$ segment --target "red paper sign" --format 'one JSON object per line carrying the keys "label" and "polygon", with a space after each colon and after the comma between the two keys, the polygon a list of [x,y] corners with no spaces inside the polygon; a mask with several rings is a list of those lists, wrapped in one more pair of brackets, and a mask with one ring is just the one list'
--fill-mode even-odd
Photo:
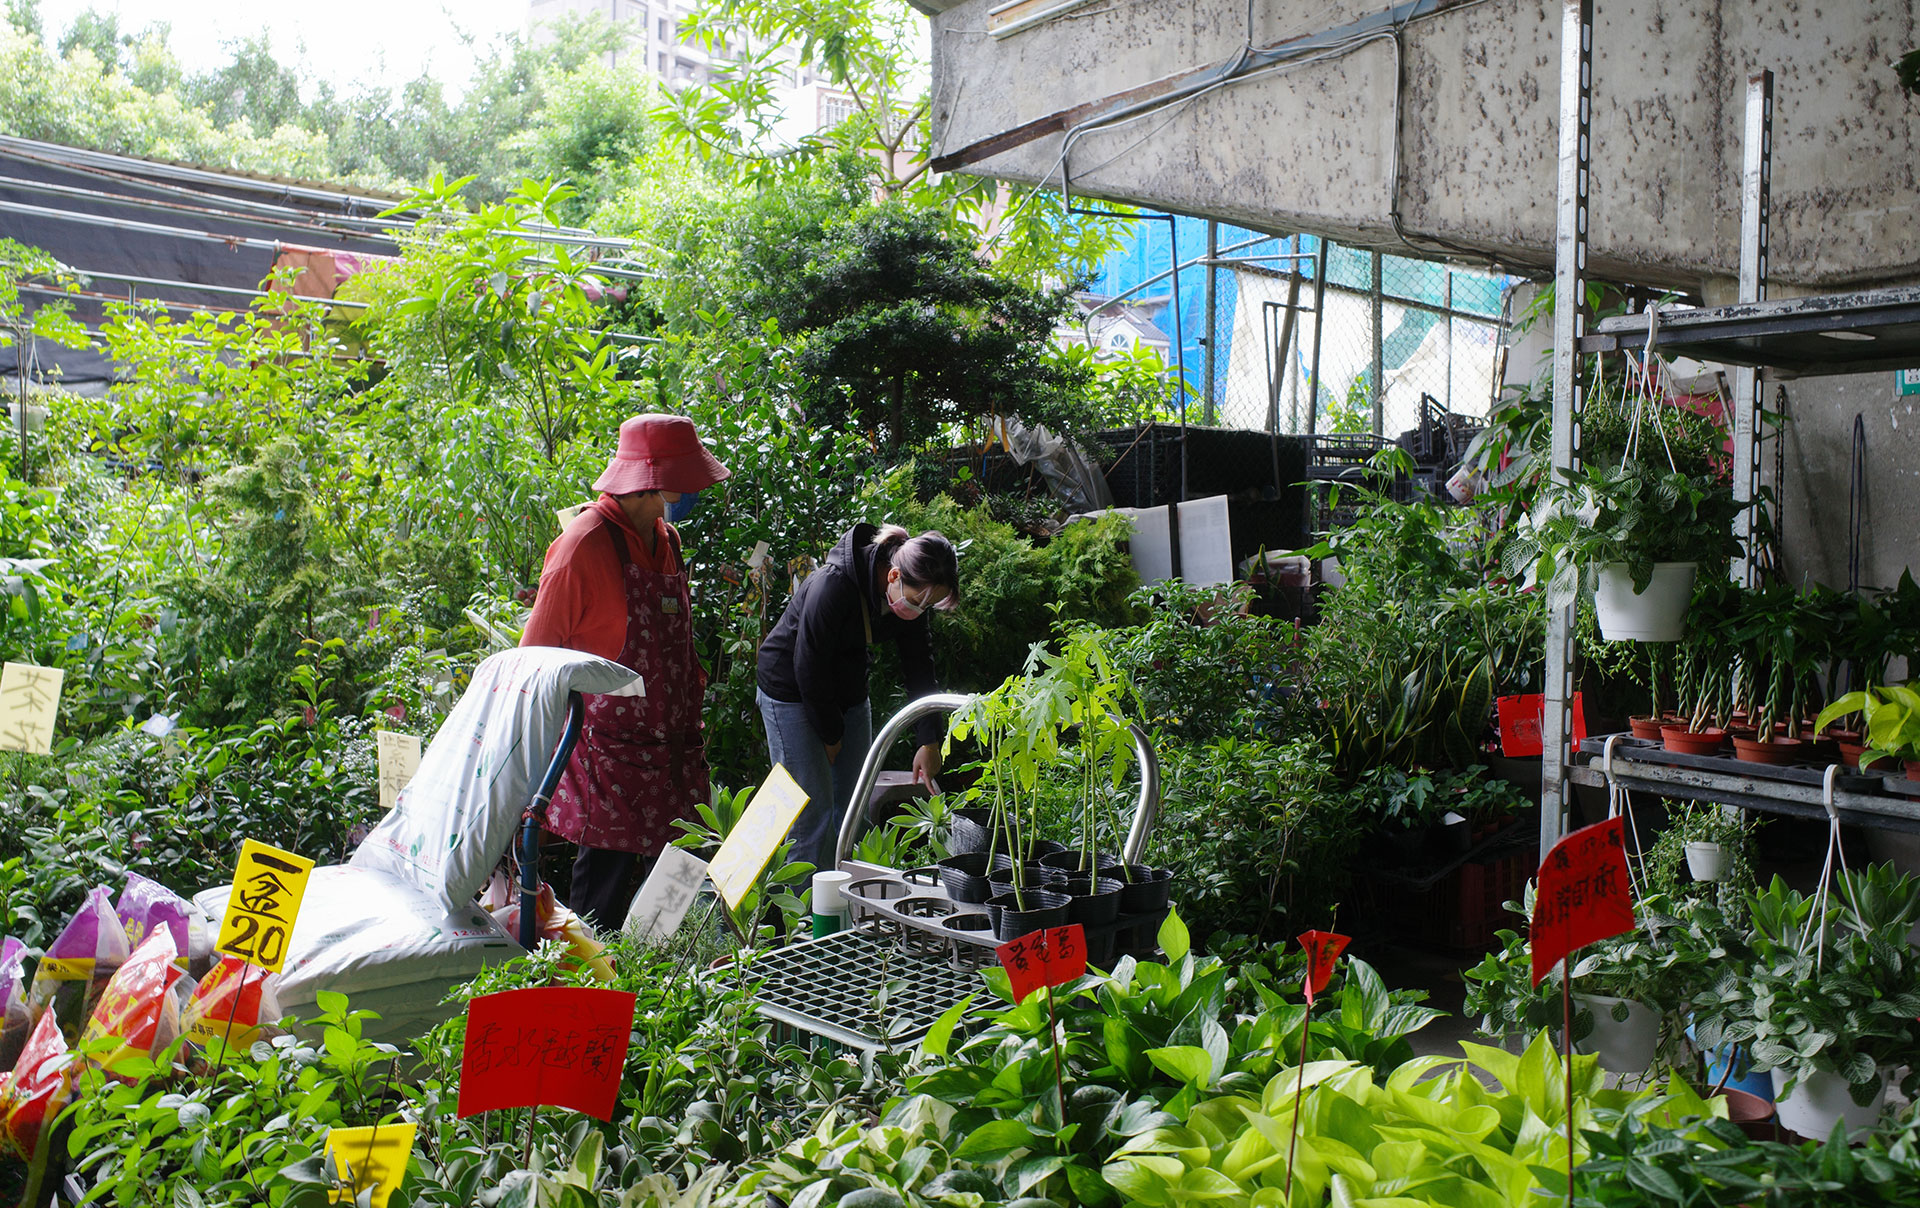
{"label": "red paper sign", "polygon": [[469,1004],[457,1113],[461,1117],[496,1109],[550,1105],[570,1108],[609,1121],[617,1103],[620,1079],[634,1018],[636,994],[603,989],[562,987],[515,990],[473,998]]}
{"label": "red paper sign", "polygon": [[1557,962],[1584,945],[1630,930],[1635,926],[1624,848],[1623,822],[1619,816],[1573,832],[1557,842],[1540,866],[1531,930],[1532,980],[1536,986]]}
{"label": "red paper sign", "polygon": [[[1543,753],[1542,716],[1545,700],[1543,693],[1499,697],[1496,702],[1502,755],[1511,758],[1538,756]],[[1576,744],[1587,736],[1582,694],[1577,692],[1572,697],[1572,740]]]}
{"label": "red paper sign", "polygon": [[1086,973],[1087,961],[1083,928],[1078,923],[1037,931],[998,946],[996,952],[1009,977],[1015,1001],[1020,1003],[1043,986],[1053,987],[1068,983]]}
{"label": "red paper sign", "polygon": [[1316,996],[1326,985],[1333,973],[1337,959],[1351,941],[1351,937],[1327,931],[1309,930],[1296,937],[1305,950],[1308,960],[1308,968],[1303,987],[1308,1006],[1312,1005]]}

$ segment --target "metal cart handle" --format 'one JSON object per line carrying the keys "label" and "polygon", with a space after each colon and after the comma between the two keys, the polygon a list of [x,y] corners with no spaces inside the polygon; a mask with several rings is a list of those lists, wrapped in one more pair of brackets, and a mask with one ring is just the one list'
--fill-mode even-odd
{"label": "metal cart handle", "polygon": [[[910,702],[887,721],[867,752],[839,831],[834,863],[836,869],[846,861],[865,826],[871,792],[879,774],[881,761],[901,731],[909,724],[932,712],[950,712],[967,707],[977,698],[968,695],[945,693],[928,695]],[[1147,733],[1136,723],[1128,723],[1140,769],[1141,785],[1136,811],[1122,849],[1123,863],[1138,864],[1147,837],[1156,819],[1159,802],[1159,777],[1157,760]]]}

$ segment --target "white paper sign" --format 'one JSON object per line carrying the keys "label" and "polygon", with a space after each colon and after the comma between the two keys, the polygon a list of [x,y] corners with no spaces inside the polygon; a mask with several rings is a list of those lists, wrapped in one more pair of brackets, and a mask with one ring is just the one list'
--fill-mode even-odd
{"label": "white paper sign", "polygon": [[417,773],[421,760],[421,742],[418,736],[384,730],[376,732],[378,758],[380,805],[383,811],[392,809],[400,793]]}
{"label": "white paper sign", "polygon": [[563,532],[571,522],[586,508],[591,505],[587,503],[580,503],[566,508],[558,509],[555,513],[560,528]]}
{"label": "white paper sign", "polygon": [[709,874],[727,906],[736,908],[808,802],[808,796],[781,765],[776,764],[763,784],[754,794],[745,814],[723,842],[710,867]]}
{"label": "white paper sign", "polygon": [[50,754],[64,672],[60,669],[7,661],[0,669],[0,748],[42,755]]}
{"label": "white paper sign", "polygon": [[708,872],[708,864],[683,848],[668,846],[662,852],[653,869],[629,908],[624,925],[625,932],[639,939],[667,938],[678,931]]}
{"label": "white paper sign", "polygon": [[1231,537],[1227,497],[1222,495],[1193,500],[1180,504],[1178,509],[1182,579],[1192,587],[1232,583],[1234,571],[1231,556]]}
{"label": "white paper sign", "polygon": [[747,562],[751,569],[758,570],[764,565],[767,560],[770,546],[764,541],[758,541],[755,546]]}

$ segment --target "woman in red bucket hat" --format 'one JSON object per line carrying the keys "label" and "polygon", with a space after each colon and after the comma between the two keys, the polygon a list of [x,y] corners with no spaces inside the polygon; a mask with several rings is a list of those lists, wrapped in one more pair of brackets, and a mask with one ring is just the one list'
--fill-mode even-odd
{"label": "woman in red bucket hat", "polygon": [[674,523],[685,518],[701,491],[729,477],[729,471],[701,444],[694,424],[682,416],[645,413],[621,424],[617,452],[594,485],[599,498],[575,517],[547,551],[533,610],[521,644],[565,647],[616,660],[642,676],[644,696],[586,695],[585,726],[548,811],[547,830],[578,845],[568,905],[602,931],[620,928],[630,903],[632,879],[673,839],[672,821],[691,817],[710,794],[701,719],[705,677],[694,651],[688,580]]}

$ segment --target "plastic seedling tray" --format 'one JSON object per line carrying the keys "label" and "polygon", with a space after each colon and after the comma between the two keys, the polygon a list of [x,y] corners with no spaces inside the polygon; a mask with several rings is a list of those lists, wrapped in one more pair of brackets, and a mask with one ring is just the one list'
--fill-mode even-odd
{"label": "plastic seedling tray", "polygon": [[765,980],[756,995],[757,1009],[767,1018],[852,1049],[873,1051],[912,1047],[940,1016],[968,994],[976,994],[976,1005],[990,998],[977,971],[955,969],[947,960],[902,951],[897,938],[863,926],[781,948],[758,958],[751,969]]}

